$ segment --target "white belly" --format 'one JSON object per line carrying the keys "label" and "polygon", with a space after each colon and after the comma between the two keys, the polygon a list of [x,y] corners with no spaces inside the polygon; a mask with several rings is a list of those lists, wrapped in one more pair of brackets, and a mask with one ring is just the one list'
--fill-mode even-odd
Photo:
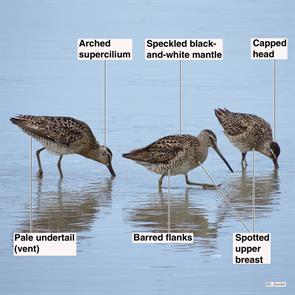
{"label": "white belly", "polygon": [[44,146],[48,152],[55,154],[61,155],[72,154],[75,152],[65,146],[59,145],[55,143],[46,141],[40,141]]}
{"label": "white belly", "polygon": [[60,155],[72,154],[76,153],[74,149],[65,145],[59,144],[57,144],[54,142],[32,133],[29,131],[25,129],[21,128],[24,132],[30,136],[31,136],[41,143],[46,149],[49,152]]}
{"label": "white belly", "polygon": [[144,166],[149,170],[155,173],[163,175],[168,175],[169,172],[171,176],[181,174],[185,174],[189,172],[191,170],[198,166],[197,164],[193,166],[190,163],[186,162],[185,162],[180,165],[172,166],[174,165],[159,164],[155,164],[151,165],[144,163],[137,162],[140,164]]}
{"label": "white belly", "polygon": [[191,170],[198,166],[198,165],[192,167],[192,165],[188,163],[184,163],[181,165],[176,167],[174,170],[172,175],[182,174],[186,174]]}
{"label": "white belly", "polygon": [[244,138],[236,136],[235,137],[233,136],[227,136],[232,144],[242,152],[246,152],[250,150],[251,150],[251,148],[248,143],[244,142]]}

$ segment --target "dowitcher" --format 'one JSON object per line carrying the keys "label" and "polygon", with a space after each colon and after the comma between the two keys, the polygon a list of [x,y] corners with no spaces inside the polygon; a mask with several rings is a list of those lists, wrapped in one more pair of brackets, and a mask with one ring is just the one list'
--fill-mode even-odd
{"label": "dowitcher", "polygon": [[228,163],[221,153],[217,146],[217,136],[210,130],[207,129],[200,132],[199,136],[185,135],[175,135],[163,137],[143,148],[132,150],[131,152],[121,155],[126,158],[133,160],[153,172],[161,175],[159,182],[159,188],[161,188],[164,176],[173,175],[184,174],[185,176],[186,183],[190,185],[198,185],[204,187],[202,188],[214,187],[214,185],[202,183],[195,183],[188,180],[188,172],[204,163],[208,155],[208,148],[212,147],[226,164],[232,173],[233,171]]}
{"label": "dowitcher", "polygon": [[280,148],[277,142],[273,141],[272,129],[269,123],[262,118],[258,116],[250,114],[230,112],[228,109],[215,109],[215,114],[218,119],[224,130],[225,134],[233,145],[237,147],[242,153],[242,161],[241,163],[244,169],[247,166],[246,157],[247,152],[253,150],[257,151],[272,159],[275,168],[278,169],[278,158],[280,154]]}
{"label": "dowitcher", "polygon": [[78,154],[103,164],[108,168],[112,176],[115,177],[116,175],[112,167],[112,152],[108,147],[100,145],[88,125],[82,121],[70,117],[50,116],[42,116],[18,115],[10,119],[13,124],[15,124],[22,129],[25,133],[34,138],[44,146],[36,151],[36,155],[38,163],[39,170],[37,174],[38,177],[43,177],[43,172],[40,157],[40,152],[46,149],[47,151],[60,155],[57,165],[61,179],[63,176],[61,165],[62,156],[69,154]]}

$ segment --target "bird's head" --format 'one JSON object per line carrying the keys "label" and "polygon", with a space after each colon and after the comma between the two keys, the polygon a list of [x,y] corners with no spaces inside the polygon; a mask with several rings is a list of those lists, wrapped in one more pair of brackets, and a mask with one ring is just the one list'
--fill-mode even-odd
{"label": "bird's head", "polygon": [[217,138],[214,132],[208,129],[204,129],[206,130],[202,130],[199,135],[202,139],[208,146],[213,148],[217,146]]}
{"label": "bird's head", "polygon": [[117,176],[116,175],[114,169],[113,171],[112,162],[112,158],[113,156],[111,151],[108,147],[99,145],[98,144],[95,146],[90,150],[85,153],[83,153],[84,156],[100,163],[104,164],[108,169],[113,177]]}
{"label": "bird's head", "polygon": [[217,145],[217,138],[213,131],[209,130],[210,129],[206,129],[202,131],[201,132],[198,137],[199,137],[201,141],[205,142],[205,143],[208,147],[212,147],[224,162],[232,173],[233,171],[233,170],[229,164],[220,151]]}
{"label": "bird's head", "polygon": [[280,154],[280,147],[278,143],[274,141],[269,141],[271,142],[267,142],[264,146],[262,153],[269,157],[273,161],[275,169],[278,169],[279,167],[278,162],[278,158]]}

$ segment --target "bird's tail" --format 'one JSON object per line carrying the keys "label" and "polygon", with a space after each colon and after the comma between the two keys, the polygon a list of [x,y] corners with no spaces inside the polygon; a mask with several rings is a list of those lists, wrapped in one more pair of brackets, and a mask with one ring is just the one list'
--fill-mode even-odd
{"label": "bird's tail", "polygon": [[141,160],[142,160],[143,157],[144,159],[144,149],[137,149],[133,150],[128,153],[126,153],[122,154],[122,157],[136,161]]}
{"label": "bird's tail", "polygon": [[231,113],[230,111],[224,108],[224,109],[219,108],[214,110],[215,114],[221,125],[223,125],[225,121],[226,121],[228,117]]}
{"label": "bird's tail", "polygon": [[131,151],[130,153],[126,153],[122,154],[122,157],[129,159],[133,159],[133,154]]}
{"label": "bird's tail", "polygon": [[16,125],[20,128],[27,134],[36,138],[37,138],[40,136],[44,138],[48,138],[49,140],[49,137],[45,134],[42,131],[35,123],[35,116],[27,115],[16,115],[18,116],[11,117],[10,120],[12,123]]}
{"label": "bird's tail", "polygon": [[29,124],[30,120],[32,117],[33,116],[23,115],[16,115],[18,116],[11,117],[10,120],[12,123],[18,126],[23,128]]}

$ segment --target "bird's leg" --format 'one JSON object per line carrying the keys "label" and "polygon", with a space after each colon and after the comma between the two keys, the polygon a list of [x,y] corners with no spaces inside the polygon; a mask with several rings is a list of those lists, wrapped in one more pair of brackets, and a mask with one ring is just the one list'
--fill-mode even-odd
{"label": "bird's leg", "polygon": [[36,155],[38,163],[39,170],[38,171],[36,175],[37,177],[42,178],[43,174],[43,173],[40,157],[40,152],[46,149],[44,147],[36,151]]}
{"label": "bird's leg", "polygon": [[61,155],[58,161],[57,166],[60,174],[60,178],[63,178],[63,175],[61,167],[61,161],[63,156]]}
{"label": "bird's leg", "polygon": [[246,156],[247,152],[242,152],[242,159],[241,164],[243,168],[246,168],[247,166]]}
{"label": "bird's leg", "polygon": [[201,186],[205,189],[206,188],[215,188],[215,185],[211,184],[201,183],[196,183],[192,182],[188,179],[188,175],[186,173],[185,176],[186,184],[192,185],[196,185]]}
{"label": "bird's leg", "polygon": [[161,175],[161,176],[158,182],[159,189],[160,191],[162,187],[162,183],[164,176],[164,175]]}

